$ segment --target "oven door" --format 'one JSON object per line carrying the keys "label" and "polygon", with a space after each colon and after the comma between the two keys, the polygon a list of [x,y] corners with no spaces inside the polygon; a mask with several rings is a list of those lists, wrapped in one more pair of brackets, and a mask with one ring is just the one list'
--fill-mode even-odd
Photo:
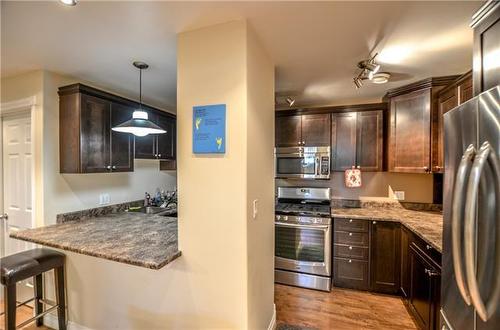
{"label": "oven door", "polygon": [[279,269],[326,276],[330,276],[331,272],[331,225],[299,224],[275,222],[275,268]]}

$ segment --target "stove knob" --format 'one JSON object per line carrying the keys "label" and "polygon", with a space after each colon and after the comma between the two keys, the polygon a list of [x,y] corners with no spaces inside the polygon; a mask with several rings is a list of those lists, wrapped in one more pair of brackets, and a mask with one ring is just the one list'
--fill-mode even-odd
{"label": "stove knob", "polygon": [[288,220],[288,216],[283,216],[283,220],[286,221]]}
{"label": "stove knob", "polygon": [[279,215],[277,215],[276,218],[277,220],[281,220],[281,216]]}

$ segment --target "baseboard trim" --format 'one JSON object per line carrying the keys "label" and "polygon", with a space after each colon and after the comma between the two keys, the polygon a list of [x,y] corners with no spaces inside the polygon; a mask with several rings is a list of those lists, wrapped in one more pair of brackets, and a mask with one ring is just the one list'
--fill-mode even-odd
{"label": "baseboard trim", "polygon": [[[49,313],[44,316],[44,325],[45,325],[54,329],[58,329],[58,319],[56,315],[52,314]],[[71,321],[68,321],[67,326],[67,330],[94,330]]]}
{"label": "baseboard trim", "polygon": [[276,306],[277,305],[273,304],[273,312],[272,317],[269,324],[268,329],[269,330],[275,330],[276,326]]}

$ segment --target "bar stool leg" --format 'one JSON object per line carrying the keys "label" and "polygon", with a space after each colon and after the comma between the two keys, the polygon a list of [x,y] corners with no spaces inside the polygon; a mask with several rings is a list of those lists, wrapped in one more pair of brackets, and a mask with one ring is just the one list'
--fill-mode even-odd
{"label": "bar stool leg", "polygon": [[59,330],[66,330],[66,298],[65,294],[64,271],[64,266],[54,269],[55,276],[56,294],[56,302],[58,305],[58,318]]}
{"label": "bar stool leg", "polygon": [[16,326],[16,305],[17,307],[16,298],[16,283],[4,286],[4,309],[5,315],[4,313],[5,321],[4,326],[5,330],[15,330]]}
{"label": "bar stool leg", "polygon": [[[42,274],[39,274],[34,277],[35,305],[35,314],[38,315],[43,312],[43,305],[40,301],[40,299],[43,299],[43,279]],[[43,325],[43,317],[36,319],[36,326],[38,327]]]}

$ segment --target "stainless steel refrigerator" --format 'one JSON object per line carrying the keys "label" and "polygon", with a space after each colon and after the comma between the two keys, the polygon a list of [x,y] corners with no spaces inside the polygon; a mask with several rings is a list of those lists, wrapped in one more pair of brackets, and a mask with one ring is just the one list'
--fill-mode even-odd
{"label": "stainless steel refrigerator", "polygon": [[475,97],[444,115],[444,142],[445,158],[444,203],[443,254],[441,289],[441,329],[468,330],[486,330],[500,329],[500,159],[500,85]]}

